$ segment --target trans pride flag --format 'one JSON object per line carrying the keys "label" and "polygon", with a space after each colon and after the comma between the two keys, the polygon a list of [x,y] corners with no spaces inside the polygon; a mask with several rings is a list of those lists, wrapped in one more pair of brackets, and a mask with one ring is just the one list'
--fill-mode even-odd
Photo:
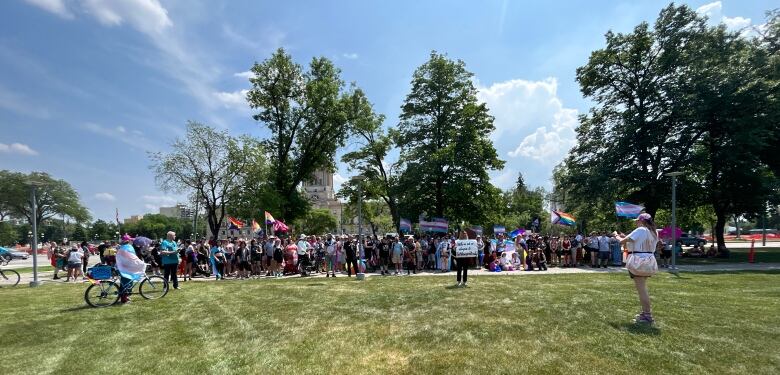
{"label": "trans pride flag", "polygon": [[412,225],[410,220],[408,219],[401,218],[400,221],[399,226],[401,231],[406,232],[411,232],[412,230]]}
{"label": "trans pride flag", "polygon": [[551,211],[551,223],[560,225],[565,226],[576,226],[576,219],[572,215],[559,211]]}
{"label": "trans pride flag", "polygon": [[136,281],[141,280],[145,275],[146,265],[144,261],[138,258],[133,247],[129,244],[125,244],[120,246],[116,254],[116,266],[122,277]]}
{"label": "trans pride flag", "polygon": [[517,237],[517,236],[524,235],[525,233],[525,229],[518,228],[513,231],[509,233],[508,237],[513,239]]}
{"label": "trans pride flag", "polygon": [[645,207],[638,205],[633,204],[626,202],[615,202],[615,208],[617,217],[636,218],[641,214]]}

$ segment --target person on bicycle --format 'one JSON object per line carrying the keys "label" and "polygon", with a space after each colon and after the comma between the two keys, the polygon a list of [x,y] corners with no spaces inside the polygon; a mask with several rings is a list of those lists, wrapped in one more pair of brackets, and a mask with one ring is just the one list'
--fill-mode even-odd
{"label": "person on bicycle", "polygon": [[122,236],[120,246],[116,253],[116,267],[120,274],[120,296],[122,304],[130,302],[129,297],[132,287],[132,282],[137,281],[145,277],[146,264],[142,260],[138,258],[132,245],[133,238],[126,234]]}

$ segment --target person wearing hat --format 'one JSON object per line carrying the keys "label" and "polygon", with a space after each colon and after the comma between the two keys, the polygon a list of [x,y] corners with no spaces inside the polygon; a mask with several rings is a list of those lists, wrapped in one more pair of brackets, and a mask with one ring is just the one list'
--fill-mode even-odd
{"label": "person wearing hat", "polygon": [[[646,213],[641,213],[636,220],[636,226],[638,227],[627,236],[615,235],[622,245],[628,247],[630,255],[626,263],[630,263],[632,257],[649,258],[648,260],[655,262],[655,258],[654,254],[658,241],[658,236],[655,224],[650,214]],[[634,275],[629,270],[629,275],[633,279],[639,298],[642,311],[633,319],[637,323],[642,323],[653,324],[654,320],[652,316],[650,296],[647,287],[647,280],[649,276],[642,276]]]}

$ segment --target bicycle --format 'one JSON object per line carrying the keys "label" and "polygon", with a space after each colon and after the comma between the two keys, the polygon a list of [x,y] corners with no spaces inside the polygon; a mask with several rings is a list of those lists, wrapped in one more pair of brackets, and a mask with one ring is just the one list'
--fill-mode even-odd
{"label": "bicycle", "polygon": [[14,270],[9,269],[5,270],[0,269],[0,287],[12,287],[18,285],[20,281],[20,276],[18,272]]}
{"label": "bicycle", "polygon": [[[86,303],[90,306],[98,308],[111,306],[117,303],[124,292],[131,296],[136,282],[131,281],[123,289],[117,280],[118,276],[118,271],[114,267],[102,265],[89,268],[87,276],[91,284],[85,292],[84,296]],[[144,275],[143,279],[139,283],[139,293],[143,298],[151,300],[161,298],[168,294],[169,287],[168,282],[159,276],[150,276]]]}

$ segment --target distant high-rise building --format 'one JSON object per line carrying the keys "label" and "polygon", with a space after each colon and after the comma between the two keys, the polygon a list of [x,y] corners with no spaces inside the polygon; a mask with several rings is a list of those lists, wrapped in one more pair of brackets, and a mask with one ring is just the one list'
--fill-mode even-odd
{"label": "distant high-rise building", "polygon": [[192,219],[193,215],[193,211],[187,206],[183,204],[178,204],[172,207],[159,207],[159,214],[168,217],[184,219]]}

